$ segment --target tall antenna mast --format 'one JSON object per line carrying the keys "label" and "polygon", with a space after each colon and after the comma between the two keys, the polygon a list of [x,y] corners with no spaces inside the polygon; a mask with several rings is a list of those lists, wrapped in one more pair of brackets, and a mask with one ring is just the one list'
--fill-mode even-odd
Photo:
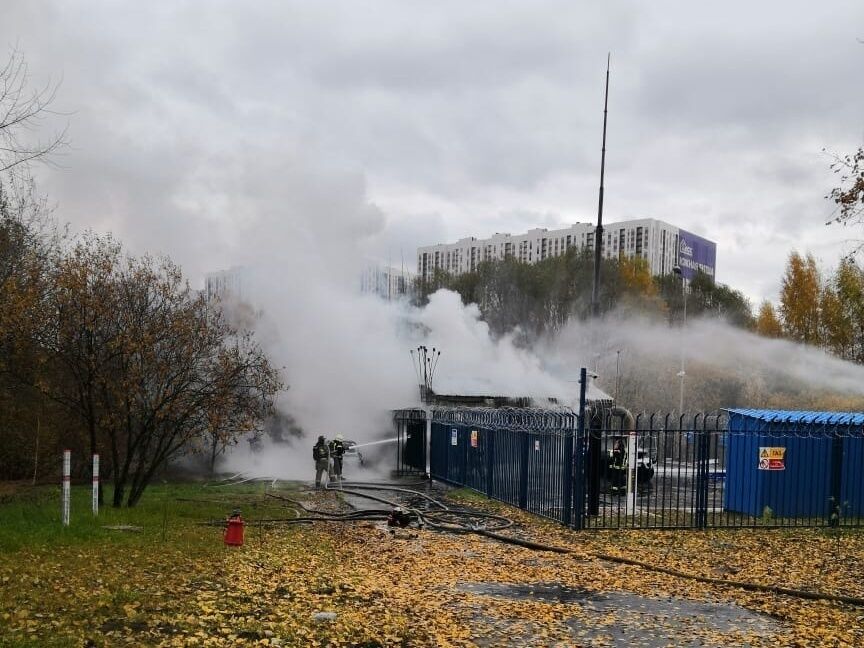
{"label": "tall antenna mast", "polygon": [[595,233],[594,273],[592,295],[592,316],[598,317],[600,308],[599,301],[601,250],[603,239],[603,229],[602,222],[604,198],[604,183],[608,103],[609,75],[611,56],[611,51],[607,56],[607,65],[604,108],[601,160],[601,166],[599,196],[597,225]]}

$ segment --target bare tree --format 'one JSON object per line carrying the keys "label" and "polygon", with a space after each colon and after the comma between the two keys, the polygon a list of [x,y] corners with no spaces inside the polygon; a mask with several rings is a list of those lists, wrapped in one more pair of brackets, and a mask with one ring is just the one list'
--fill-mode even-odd
{"label": "bare tree", "polygon": [[6,64],[0,70],[0,172],[5,172],[22,167],[26,167],[29,162],[39,159],[46,160],[66,144],[66,127],[47,138],[28,137],[47,116],[60,114],[51,108],[56,96],[59,84],[50,83],[41,88],[31,89],[29,67],[20,51],[13,49]]}
{"label": "bare tree", "polygon": [[832,218],[828,223],[857,224],[864,222],[864,146],[852,154],[843,156],[835,155],[831,168],[833,172],[839,176],[840,186],[833,188],[827,197],[837,205],[837,209]]}

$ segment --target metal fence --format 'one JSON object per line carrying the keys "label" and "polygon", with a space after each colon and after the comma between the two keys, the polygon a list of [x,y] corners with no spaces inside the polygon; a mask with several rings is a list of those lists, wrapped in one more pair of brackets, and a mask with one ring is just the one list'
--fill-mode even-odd
{"label": "metal fence", "polygon": [[864,518],[864,428],[859,425],[793,422],[769,424],[719,412],[682,416],[660,415],[638,415],[629,426],[605,411],[596,414],[585,432],[587,449],[580,454],[581,442],[577,440],[575,480],[586,480],[586,494],[581,523],[588,528],[692,528],[860,526]]}
{"label": "metal fence", "polygon": [[572,504],[573,434],[578,416],[575,412],[504,408],[500,409],[433,409],[431,431],[431,477],[448,483],[468,487],[536,514],[551,518],[566,524],[572,524],[573,508]]}
{"label": "metal fence", "polygon": [[584,450],[581,457],[577,456],[577,478],[585,481],[585,503],[583,508],[582,525],[587,528],[705,528],[711,520],[712,526],[720,526],[716,514],[722,507],[725,478],[725,448],[726,419],[723,415],[698,413],[689,417],[657,414],[639,415],[630,421],[607,410],[595,413],[587,422],[584,439],[576,445]]}
{"label": "metal fence", "polygon": [[401,476],[427,473],[427,466],[426,415],[424,410],[418,409],[403,409],[394,411],[393,416],[393,422],[397,440],[396,474]]}
{"label": "metal fence", "polygon": [[423,410],[403,410],[394,416],[400,435],[400,470],[410,472],[429,472],[433,479],[476,490],[488,496],[573,527],[591,529],[828,526],[858,526],[864,519],[864,426],[848,424],[760,424],[720,412],[687,415],[647,414],[629,418],[621,408],[586,408],[583,417],[571,410],[501,409],[431,409],[430,457],[426,461],[426,416]]}

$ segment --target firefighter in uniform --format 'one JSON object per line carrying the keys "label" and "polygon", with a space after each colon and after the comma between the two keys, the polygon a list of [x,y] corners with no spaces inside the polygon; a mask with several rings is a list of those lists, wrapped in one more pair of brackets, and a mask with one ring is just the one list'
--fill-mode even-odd
{"label": "firefighter in uniform", "polygon": [[345,451],[343,440],[343,436],[339,434],[329,443],[329,452],[331,460],[331,466],[330,481],[339,480],[341,483],[343,463],[343,458]]}
{"label": "firefighter in uniform", "polygon": [[313,447],[313,458],[315,462],[316,474],[315,484],[317,488],[321,488],[321,480],[323,475],[329,472],[329,453],[327,444],[324,436],[319,436],[317,442]]}

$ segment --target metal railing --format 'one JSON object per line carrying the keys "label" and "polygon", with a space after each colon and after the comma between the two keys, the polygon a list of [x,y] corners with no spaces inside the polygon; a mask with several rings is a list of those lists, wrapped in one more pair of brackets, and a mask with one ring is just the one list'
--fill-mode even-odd
{"label": "metal railing", "polygon": [[400,438],[398,459],[400,472],[429,473],[433,479],[476,490],[490,497],[579,529],[624,529],[859,526],[864,520],[864,430],[861,426],[782,424],[757,427],[739,425],[722,411],[688,415],[642,414],[630,419],[609,407],[586,408],[583,417],[573,410],[432,408],[428,465],[426,455],[426,413],[422,410],[401,410],[393,416]]}
{"label": "metal railing", "polygon": [[431,477],[445,482],[470,488],[533,513],[571,525],[573,515],[572,496],[573,440],[578,414],[568,410],[501,409],[436,409],[432,410],[431,441]]}
{"label": "metal railing", "polygon": [[[586,528],[692,528],[860,526],[864,520],[864,430],[861,426],[785,424],[757,429],[734,422],[723,412],[677,416],[653,414],[637,416],[632,430],[623,430],[609,414],[599,413],[587,433],[586,444],[599,446],[600,470],[591,471],[591,453],[575,454],[577,480],[596,474],[595,484],[587,483],[583,522]],[[629,476],[633,487],[626,485]]]}

